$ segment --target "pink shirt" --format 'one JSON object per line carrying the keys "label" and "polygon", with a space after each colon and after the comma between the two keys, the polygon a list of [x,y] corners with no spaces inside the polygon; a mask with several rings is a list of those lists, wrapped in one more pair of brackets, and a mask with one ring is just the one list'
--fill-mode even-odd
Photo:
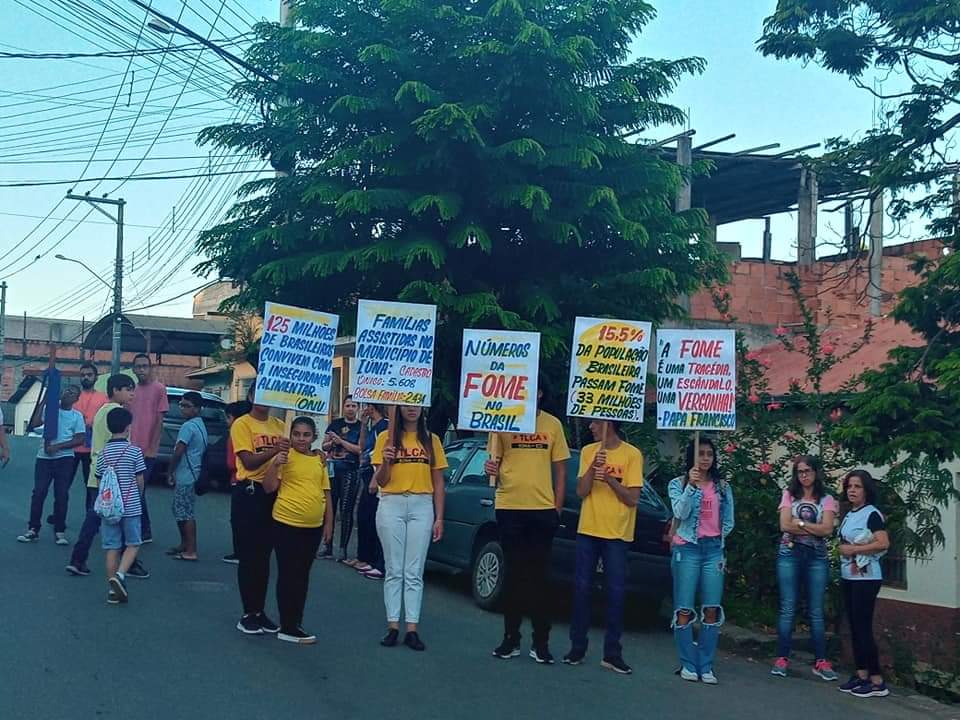
{"label": "pink shirt", "polygon": [[130,433],[130,443],[142,449],[144,457],[153,458],[157,456],[159,448],[159,432],[154,436],[158,424],[162,423],[162,417],[169,408],[166,388],[164,384],[154,381],[146,383],[141,383],[137,385],[132,402],[129,407],[133,417]]}
{"label": "pink shirt", "polygon": [[702,496],[700,508],[700,518],[697,534],[698,538],[711,537],[719,537],[721,533],[719,499],[716,490],[715,483],[708,483],[701,488]]}

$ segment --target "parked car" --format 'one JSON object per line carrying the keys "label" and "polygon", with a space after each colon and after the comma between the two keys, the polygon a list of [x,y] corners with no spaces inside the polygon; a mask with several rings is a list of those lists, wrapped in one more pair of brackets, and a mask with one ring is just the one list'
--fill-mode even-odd
{"label": "parked car", "polygon": [[[208,435],[208,447],[206,457],[208,473],[211,480],[217,484],[227,482],[229,476],[226,465],[226,444],[228,437],[228,430],[225,411],[225,404],[222,399],[213,394],[201,392],[203,403],[201,417],[206,427]],[[158,457],[158,472],[154,474],[154,479],[166,476],[166,471],[172,456],[178,432],[184,421],[178,402],[188,390],[184,388],[168,387],[167,392],[169,408],[163,420]]]}
{"label": "parked car", "polygon": [[[504,577],[503,553],[498,535],[494,507],[494,491],[482,469],[488,453],[480,440],[468,439],[451,442],[445,447],[449,468],[445,471],[446,487],[444,534],[440,542],[431,545],[428,557],[430,561],[469,573],[472,593],[476,604],[485,609],[496,609],[501,599]],[[671,590],[669,533],[672,513],[648,480],[643,487],[638,509],[635,538],[628,552],[628,572],[627,591],[635,608],[639,604],[655,613]],[[581,501],[576,492],[576,480],[579,468],[579,450],[573,450],[568,465],[566,491],[559,526],[553,547],[552,571],[553,579],[572,586],[575,572],[575,544]],[[596,579],[602,585],[602,563],[598,563]]]}

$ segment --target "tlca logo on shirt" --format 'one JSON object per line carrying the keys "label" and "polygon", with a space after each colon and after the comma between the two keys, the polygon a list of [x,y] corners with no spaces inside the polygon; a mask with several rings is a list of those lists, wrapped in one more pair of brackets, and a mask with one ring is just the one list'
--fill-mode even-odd
{"label": "tlca logo on shirt", "polygon": [[549,436],[545,433],[535,433],[531,434],[513,434],[511,442],[511,447],[517,449],[549,449]]}

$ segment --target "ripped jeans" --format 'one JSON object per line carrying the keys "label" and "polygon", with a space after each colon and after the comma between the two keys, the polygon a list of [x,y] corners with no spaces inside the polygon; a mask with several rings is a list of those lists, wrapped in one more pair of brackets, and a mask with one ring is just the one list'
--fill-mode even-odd
{"label": "ripped jeans", "polygon": [[[713,671],[713,662],[718,642],[720,625],[725,621],[722,605],[725,561],[721,538],[699,538],[698,543],[674,544],[672,548],[671,565],[673,584],[674,613],[671,625],[673,629],[680,662],[684,669],[701,675]],[[693,626],[698,617],[695,602],[698,590],[701,602],[699,642],[694,643]],[[717,622],[709,623],[703,621],[704,609],[715,610]],[[681,624],[678,617],[682,613],[689,617],[687,624]]]}

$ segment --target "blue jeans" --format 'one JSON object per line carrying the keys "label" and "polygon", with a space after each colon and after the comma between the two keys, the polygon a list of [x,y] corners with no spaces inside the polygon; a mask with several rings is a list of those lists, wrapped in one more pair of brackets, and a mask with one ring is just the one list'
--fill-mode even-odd
{"label": "blue jeans", "polygon": [[78,567],[86,564],[93,541],[100,529],[102,519],[93,511],[93,504],[98,494],[98,489],[87,487],[86,491],[87,495],[87,512],[73,549],[70,563]]}
{"label": "blue jeans", "polygon": [[603,653],[604,657],[620,657],[622,653],[620,640],[623,629],[623,622],[628,543],[622,540],[601,538],[577,533],[576,546],[576,562],[573,612],[570,629],[571,646],[574,652],[586,652],[588,644],[588,632],[591,616],[591,597],[598,558],[602,556],[607,597],[606,620],[607,625]]}
{"label": "blue jeans", "polygon": [[824,598],[829,576],[829,565],[825,549],[794,542],[792,547],[781,545],[778,553],[777,568],[780,602],[778,629],[778,657],[789,657],[801,582],[806,584],[811,631],[817,660],[826,658],[824,607]]}
{"label": "blue jeans", "polygon": [[[675,544],[672,548],[671,566],[673,581],[674,616],[672,622],[680,663],[686,671],[702,674],[713,671],[713,663],[719,637],[719,629],[724,621],[724,613],[721,604],[723,593],[725,559],[720,538],[700,538],[698,543]],[[702,610],[709,609],[716,611],[716,621],[711,623],[705,622],[701,611],[701,625],[698,643],[693,642],[693,626],[696,619],[695,601],[699,590]],[[680,624],[679,619],[681,612],[690,618],[688,624]]]}
{"label": "blue jeans", "polygon": [[141,516],[125,516],[117,523],[103,523],[101,527],[101,538],[103,550],[116,550],[121,551],[128,547],[136,547],[142,545],[141,528]]}
{"label": "blue jeans", "polygon": [[53,512],[55,533],[63,533],[66,528],[66,519],[69,497],[69,488],[73,477],[74,465],[74,457],[54,458],[56,459],[37,458],[35,462],[34,485],[32,494],[28,527],[39,533],[41,529],[41,520],[43,509],[51,484],[54,488],[54,505]]}
{"label": "blue jeans", "polygon": [[157,464],[157,460],[155,457],[149,458],[145,458],[146,471],[144,474],[144,488],[141,497],[141,501],[142,513],[141,517],[142,535],[143,540],[147,540],[152,539],[152,529],[146,496],[146,490]]}

